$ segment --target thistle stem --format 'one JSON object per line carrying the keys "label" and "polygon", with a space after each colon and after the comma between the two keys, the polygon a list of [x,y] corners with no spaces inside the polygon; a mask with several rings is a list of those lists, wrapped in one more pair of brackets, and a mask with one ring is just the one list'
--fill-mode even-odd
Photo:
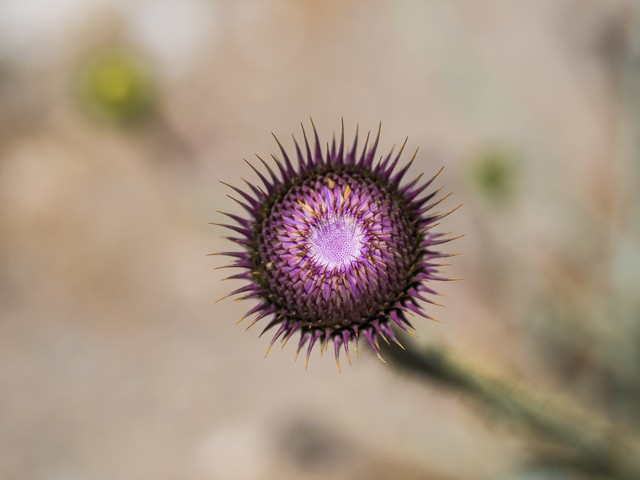
{"label": "thistle stem", "polygon": [[640,480],[640,443],[635,439],[623,437],[617,429],[595,420],[594,415],[580,415],[576,413],[578,409],[569,407],[555,408],[540,400],[540,396],[506,381],[494,378],[460,362],[441,348],[433,347],[419,348],[414,345],[404,350],[397,348],[387,348],[384,353],[392,365],[465,396],[487,410],[495,419],[524,431],[536,439],[562,449],[563,457],[569,456],[572,467],[600,478],[613,478],[619,480]]}

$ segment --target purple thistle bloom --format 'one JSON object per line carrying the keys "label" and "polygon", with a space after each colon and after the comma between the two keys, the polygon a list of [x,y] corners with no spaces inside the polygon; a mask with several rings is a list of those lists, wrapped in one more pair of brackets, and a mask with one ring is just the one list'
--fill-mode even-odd
{"label": "purple thistle bloom", "polygon": [[423,194],[442,169],[426,182],[421,182],[421,175],[405,185],[401,183],[415,157],[400,169],[396,169],[407,140],[395,156],[392,151],[374,162],[381,128],[370,147],[368,133],[362,150],[358,153],[358,131],[350,148],[345,147],[343,124],[339,144],[335,140],[323,151],[313,121],[313,149],[302,126],[304,142],[302,149],[294,137],[298,168],[294,168],[291,159],[275,135],[282,157],[272,156],[279,175],[259,156],[269,178],[249,164],[261,180],[263,187],[247,182],[248,191],[229,185],[241,198],[231,197],[249,213],[249,219],[226,213],[238,225],[220,225],[237,232],[240,237],[226,237],[242,247],[241,251],[220,253],[234,258],[234,262],[221,268],[239,268],[243,271],[228,278],[245,280],[249,283],[225,296],[241,295],[241,299],[257,299],[258,303],[241,319],[256,315],[249,327],[266,318],[267,323],[262,333],[274,328],[275,332],[269,348],[279,339],[285,344],[294,334],[300,333],[296,356],[306,347],[307,364],[314,345],[320,344],[323,351],[332,343],[338,367],[340,353],[343,348],[350,363],[349,344],[363,337],[381,360],[379,340],[398,342],[391,325],[410,332],[412,327],[406,315],[434,318],[423,312],[419,301],[436,304],[429,296],[438,294],[427,284],[434,280],[450,280],[439,275],[437,259],[453,255],[434,250],[436,246],[455,239],[432,231],[440,219],[452,212],[432,213],[432,209],[449,195],[436,199],[439,190]]}

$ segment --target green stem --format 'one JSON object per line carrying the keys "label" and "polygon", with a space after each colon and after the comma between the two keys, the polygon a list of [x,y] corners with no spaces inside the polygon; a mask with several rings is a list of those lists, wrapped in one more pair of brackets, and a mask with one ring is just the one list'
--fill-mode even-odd
{"label": "green stem", "polygon": [[539,397],[509,383],[491,377],[478,371],[469,365],[464,365],[442,349],[432,347],[420,348],[413,346],[405,350],[395,347],[386,349],[385,354],[391,364],[449,389],[463,394],[494,414],[495,418],[509,425],[522,428],[537,439],[563,449],[572,459],[572,466],[590,474],[621,480],[640,480],[640,443],[625,437],[613,428],[586,416],[582,418],[576,414],[576,409],[558,409],[540,401]]}

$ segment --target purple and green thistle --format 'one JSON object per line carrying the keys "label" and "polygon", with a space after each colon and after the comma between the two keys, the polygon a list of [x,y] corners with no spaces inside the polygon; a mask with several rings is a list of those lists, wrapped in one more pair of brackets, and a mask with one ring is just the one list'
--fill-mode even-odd
{"label": "purple and green thistle", "polygon": [[393,330],[393,325],[412,334],[413,327],[407,317],[415,315],[436,320],[424,312],[420,302],[440,305],[429,297],[439,294],[431,287],[431,282],[450,279],[439,275],[439,259],[454,255],[438,251],[437,247],[456,238],[432,231],[441,219],[453,211],[435,213],[432,209],[450,195],[437,198],[440,190],[428,191],[430,186],[442,169],[425,182],[421,175],[406,184],[401,183],[417,153],[401,168],[397,167],[407,141],[394,156],[393,150],[386,155],[376,159],[380,128],[371,145],[368,133],[362,149],[358,149],[358,130],[350,147],[345,146],[344,124],[337,144],[335,139],[323,149],[312,121],[314,140],[309,142],[303,125],[302,130],[304,142],[302,146],[293,137],[297,167],[274,134],[282,158],[272,155],[278,174],[268,163],[258,156],[266,171],[266,175],[247,162],[261,180],[262,186],[245,181],[247,190],[223,183],[237,193],[238,198],[230,196],[248,212],[248,218],[220,212],[235,221],[234,225],[218,224],[240,235],[226,238],[240,246],[242,250],[219,253],[234,258],[233,263],[218,268],[238,268],[242,271],[227,278],[246,280],[247,284],[221,298],[238,295],[240,299],[255,299],[258,303],[238,321],[255,316],[247,329],[264,319],[266,324],[261,335],[275,329],[269,348],[279,339],[284,345],[298,333],[297,355],[306,348],[307,363],[315,345],[321,345],[321,354],[332,344],[338,368],[341,349],[351,364],[349,346],[352,342],[357,353],[357,340],[363,337],[380,359],[380,340],[400,344]]}

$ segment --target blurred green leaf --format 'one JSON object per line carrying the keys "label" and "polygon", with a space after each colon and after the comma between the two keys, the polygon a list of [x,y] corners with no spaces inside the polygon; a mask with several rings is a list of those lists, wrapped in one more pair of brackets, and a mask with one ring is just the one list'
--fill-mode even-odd
{"label": "blurred green leaf", "polygon": [[472,164],[470,174],[472,183],[481,195],[491,201],[497,204],[505,204],[513,200],[519,178],[519,170],[518,159],[514,153],[504,148],[494,146],[483,150],[475,159]]}

